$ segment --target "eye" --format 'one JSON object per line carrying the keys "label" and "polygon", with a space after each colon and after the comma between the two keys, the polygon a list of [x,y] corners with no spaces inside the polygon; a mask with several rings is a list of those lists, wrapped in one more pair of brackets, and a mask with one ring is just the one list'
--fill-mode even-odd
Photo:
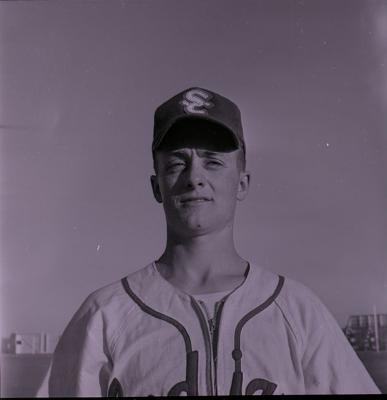
{"label": "eye", "polygon": [[213,159],[211,159],[207,161],[206,164],[207,165],[211,167],[216,167],[221,166],[223,165],[221,161],[219,160]]}
{"label": "eye", "polygon": [[185,167],[185,163],[180,161],[181,162],[174,162],[167,165],[166,170],[168,172],[174,172],[178,170],[183,169]]}

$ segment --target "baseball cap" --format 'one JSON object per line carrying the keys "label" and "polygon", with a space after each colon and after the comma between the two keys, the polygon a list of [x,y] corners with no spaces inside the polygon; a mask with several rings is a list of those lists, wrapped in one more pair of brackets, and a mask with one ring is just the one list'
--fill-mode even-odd
{"label": "baseball cap", "polygon": [[[232,142],[234,148],[242,148],[245,152],[245,146],[242,127],[240,110],[235,103],[219,94],[203,88],[197,87],[191,87],[179,93],[163,103],[156,110],[154,116],[154,127],[152,149],[153,152],[159,148],[170,132],[176,133],[176,127],[178,127],[178,135],[183,135],[187,128],[193,125],[201,127],[199,134],[210,134],[216,132],[218,140]],[[211,129],[204,129],[208,126]]]}

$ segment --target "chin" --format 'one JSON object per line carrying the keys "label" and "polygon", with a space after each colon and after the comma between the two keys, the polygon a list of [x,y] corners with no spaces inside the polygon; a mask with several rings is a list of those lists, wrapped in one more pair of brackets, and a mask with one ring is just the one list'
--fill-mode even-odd
{"label": "chin", "polygon": [[194,223],[189,223],[182,227],[181,231],[182,233],[201,234],[207,233],[211,231],[211,228],[207,223],[203,222],[196,222]]}
{"label": "chin", "polygon": [[214,232],[218,232],[224,229],[224,223],[220,224],[213,221],[209,221],[208,219],[200,219],[202,220],[189,221],[185,221],[185,223],[180,226],[178,232],[180,236],[189,237],[196,237],[210,234]]}
{"label": "chin", "polygon": [[191,220],[180,220],[179,223],[175,223],[170,225],[170,230],[174,232],[178,237],[183,237],[187,238],[190,237],[201,236],[210,233],[213,229],[210,223],[209,225],[208,220],[199,219],[201,220],[196,219],[195,221]]}
{"label": "chin", "polygon": [[198,228],[194,229],[188,229],[183,232],[180,233],[180,237],[183,237],[187,239],[197,238],[199,237],[206,236],[211,233],[211,230],[206,229],[202,228]]}

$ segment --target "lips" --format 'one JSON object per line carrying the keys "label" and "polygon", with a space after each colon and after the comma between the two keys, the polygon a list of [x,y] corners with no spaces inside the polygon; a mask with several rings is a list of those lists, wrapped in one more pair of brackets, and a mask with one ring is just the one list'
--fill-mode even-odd
{"label": "lips", "polygon": [[211,199],[207,197],[199,196],[201,197],[187,197],[180,200],[181,203],[186,204],[200,203],[210,201]]}

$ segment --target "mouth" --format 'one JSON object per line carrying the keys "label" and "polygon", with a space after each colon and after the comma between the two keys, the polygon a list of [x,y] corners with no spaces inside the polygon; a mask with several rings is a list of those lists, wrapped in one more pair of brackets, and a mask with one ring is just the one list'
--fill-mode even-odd
{"label": "mouth", "polygon": [[187,205],[199,204],[211,201],[212,200],[206,197],[190,197],[180,200],[181,203]]}

